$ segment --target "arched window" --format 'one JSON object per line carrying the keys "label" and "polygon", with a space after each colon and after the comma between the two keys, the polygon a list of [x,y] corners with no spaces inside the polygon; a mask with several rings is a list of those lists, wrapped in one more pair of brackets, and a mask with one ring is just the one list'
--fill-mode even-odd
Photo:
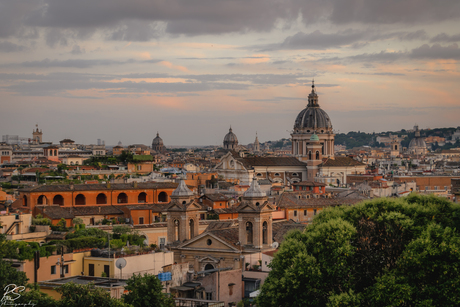
{"label": "arched window", "polygon": [[261,177],[263,175],[261,173],[257,173],[256,175],[257,177]]}
{"label": "arched window", "polygon": [[27,196],[24,195],[23,198],[23,206],[27,207],[28,205],[28,201]]}
{"label": "arched window", "polygon": [[57,150],[54,150],[54,156],[57,156]]}
{"label": "arched window", "polygon": [[158,196],[158,202],[167,202],[168,200],[168,194],[167,196],[166,192],[160,192]]}
{"label": "arched window", "polygon": [[298,174],[296,173],[292,173],[292,176],[298,176]]}
{"label": "arched window", "polygon": [[247,222],[246,225],[247,244],[253,244],[253,226],[251,222]]}
{"label": "arched window", "polygon": [[82,194],[78,194],[75,198],[75,205],[85,205],[86,203],[86,199],[84,195]]}
{"label": "arched window", "polygon": [[107,204],[107,196],[103,193],[101,193],[97,195],[96,200],[96,204]]}
{"label": "arched window", "polygon": [[279,173],[275,173],[274,176],[280,176],[280,174]]}
{"label": "arched window", "polygon": [[128,198],[126,194],[124,193],[120,193],[117,198],[117,203],[128,203]]}
{"label": "arched window", "polygon": [[37,200],[37,205],[46,205],[47,203],[47,199],[45,195],[40,195]]}
{"label": "arched window", "polygon": [[320,156],[319,151],[316,151],[316,160],[319,160],[320,158]]}
{"label": "arched window", "polygon": [[62,206],[64,205],[64,198],[60,195],[56,195],[55,197],[54,195],[53,201],[53,205],[57,205]]}
{"label": "arched window", "polygon": [[312,154],[310,150],[308,154],[308,159],[311,160],[312,160]]}
{"label": "arched window", "polygon": [[175,220],[174,223],[175,241],[180,241],[180,235],[179,230],[180,222],[177,220]]}
{"label": "arched window", "polygon": [[195,220],[191,219],[189,221],[189,239],[192,239],[194,236],[194,221]]}
{"label": "arched window", "polygon": [[268,244],[268,225],[266,221],[263,224],[262,233],[263,231],[263,244]]}
{"label": "arched window", "polygon": [[256,206],[259,206],[261,204],[258,202],[256,202]]}
{"label": "arched window", "polygon": [[138,197],[138,203],[146,203],[147,201],[147,194],[144,192],[143,192],[139,194]]}
{"label": "arched window", "polygon": [[214,269],[214,266],[213,265],[208,263],[208,265],[207,263],[204,269],[205,270],[210,270]]}
{"label": "arched window", "polygon": [[324,144],[320,144],[322,145],[322,154],[324,155],[325,154],[324,149]]}

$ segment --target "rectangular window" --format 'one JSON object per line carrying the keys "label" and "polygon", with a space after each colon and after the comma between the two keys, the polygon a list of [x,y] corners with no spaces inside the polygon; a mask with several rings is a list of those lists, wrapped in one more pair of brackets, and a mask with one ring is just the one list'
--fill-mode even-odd
{"label": "rectangular window", "polygon": [[57,266],[53,265],[51,267],[51,275],[55,275],[56,273],[56,267]]}
{"label": "rectangular window", "polygon": [[164,237],[160,237],[162,238],[159,238],[160,242],[160,249],[164,249],[165,247],[165,241],[166,241]]}
{"label": "rectangular window", "polygon": [[63,269],[64,273],[64,274],[68,274],[69,272],[69,266],[68,265],[64,265]]}
{"label": "rectangular window", "polygon": [[109,265],[104,265],[104,271],[106,275],[106,277],[110,277],[110,269]]}
{"label": "rectangular window", "polygon": [[314,209],[314,215],[318,214],[317,213],[317,209]]}
{"label": "rectangular window", "polygon": [[425,190],[429,190],[429,187],[427,186],[425,186]]}
{"label": "rectangular window", "polygon": [[89,264],[89,274],[87,275],[92,276],[94,276],[95,272],[94,271],[94,264]]}
{"label": "rectangular window", "polygon": [[294,210],[294,216],[297,216],[297,210]]}
{"label": "rectangular window", "polygon": [[304,210],[304,216],[307,216],[307,210]]}
{"label": "rectangular window", "polygon": [[206,300],[212,300],[212,292],[206,292]]}
{"label": "rectangular window", "polygon": [[434,189],[437,190],[438,190],[438,186],[435,186]]}
{"label": "rectangular window", "polygon": [[144,217],[139,217],[139,224],[144,224]]}

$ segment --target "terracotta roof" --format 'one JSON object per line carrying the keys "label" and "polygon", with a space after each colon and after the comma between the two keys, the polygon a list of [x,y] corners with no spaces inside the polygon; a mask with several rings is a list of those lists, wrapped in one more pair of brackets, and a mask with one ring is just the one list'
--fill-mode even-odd
{"label": "terracotta roof", "polygon": [[324,159],[326,160],[323,164],[323,166],[364,166],[365,164],[348,157],[337,157],[334,159]]}
{"label": "terracotta roof", "polygon": [[[325,198],[323,197],[315,198],[311,196],[310,193],[288,192],[284,192],[279,198],[277,202],[277,206],[281,208],[309,208],[326,207],[330,207],[347,204],[348,205],[354,204],[362,200],[361,199],[353,198],[343,198],[345,197],[337,198]],[[310,198],[306,198],[307,195],[310,195]],[[299,199],[299,195],[302,197]]]}
{"label": "terracotta roof", "polygon": [[123,214],[123,211],[113,206],[91,206],[71,207],[49,206],[35,206],[43,215],[47,216],[52,219],[61,219],[59,218],[72,219],[77,216],[96,215]]}
{"label": "terracotta roof", "polygon": [[110,188],[107,187],[107,184],[81,184],[73,185],[73,189],[71,188],[72,186],[67,184],[65,185],[40,185],[35,187],[27,188],[20,190],[20,192],[62,192],[73,191],[104,190],[126,190],[161,189],[173,189],[177,188],[178,184],[177,183],[163,182],[147,182],[143,183],[138,183],[136,188],[131,184],[126,183],[116,184],[111,184]]}
{"label": "terracotta roof", "polygon": [[167,209],[170,205],[170,203],[166,203],[162,204],[147,204],[133,205],[117,206],[117,208],[125,208],[129,210],[151,210],[155,212],[163,212],[167,210]]}
{"label": "terracotta roof", "polygon": [[239,242],[239,228],[237,227],[232,227],[228,228],[209,231],[209,233],[211,233],[226,242],[234,246],[237,246],[236,243]]}
{"label": "terracotta roof", "polygon": [[318,182],[310,181],[300,181],[302,182],[294,183],[291,185],[298,186],[326,186],[326,184]]}
{"label": "terracotta roof", "polygon": [[223,220],[221,221],[214,221],[211,223],[209,225],[206,229],[206,231],[210,231],[222,229],[230,228],[235,225],[233,224],[238,221],[234,220],[236,221],[230,220]]}
{"label": "terracotta roof", "polygon": [[297,230],[302,231],[305,229],[306,225],[304,224],[297,223],[291,220],[282,220],[280,221],[273,221],[272,226],[273,235],[274,241],[280,243],[284,241],[285,236],[289,231],[293,230]]}
{"label": "terracotta roof", "polygon": [[213,193],[211,194],[206,194],[201,197],[206,198],[207,198],[214,202],[217,201],[228,201],[229,199],[228,197],[220,193]]}
{"label": "terracotta roof", "polygon": [[248,157],[244,158],[236,158],[236,161],[237,160],[243,163],[243,164],[246,168],[250,168],[254,166],[306,166],[306,163],[299,161],[297,158],[293,157]]}

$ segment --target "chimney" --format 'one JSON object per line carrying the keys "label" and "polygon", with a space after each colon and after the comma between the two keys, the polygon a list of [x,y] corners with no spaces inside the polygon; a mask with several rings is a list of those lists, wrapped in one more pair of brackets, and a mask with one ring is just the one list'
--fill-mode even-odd
{"label": "chimney", "polygon": [[111,183],[109,182],[107,182],[107,188],[110,189],[111,187]]}
{"label": "chimney", "polygon": [[134,181],[133,183],[133,187],[136,188],[138,187],[138,185],[137,181]]}

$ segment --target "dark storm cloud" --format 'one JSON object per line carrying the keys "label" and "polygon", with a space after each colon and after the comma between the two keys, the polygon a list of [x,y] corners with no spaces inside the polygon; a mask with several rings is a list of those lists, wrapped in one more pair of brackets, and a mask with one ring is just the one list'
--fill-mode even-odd
{"label": "dark storm cloud", "polygon": [[452,35],[447,35],[446,33],[443,33],[439,34],[430,39],[430,42],[434,43],[453,42],[459,42],[460,40],[460,34]]}
{"label": "dark storm cloud", "polygon": [[138,0],[127,1],[123,0],[82,0],[74,1],[52,0],[0,0],[0,38],[18,34],[23,26],[71,29],[78,32],[84,29],[86,35],[92,35],[97,28],[106,31],[108,39],[143,41],[153,39],[164,33],[192,35],[214,34],[251,31],[269,31],[281,20],[286,27],[300,15],[305,24],[312,24],[318,21],[329,21],[335,24],[391,24],[395,23],[408,24],[427,23],[458,19],[460,15],[460,2],[456,0],[419,0],[415,1],[405,0],[320,0],[288,0],[284,1],[274,0],[197,0],[193,1],[187,0],[152,1]]}
{"label": "dark storm cloud", "polygon": [[19,52],[23,51],[28,50],[28,48],[24,46],[19,45],[6,41],[0,41],[0,52],[6,52],[4,53],[15,52]]}
{"label": "dark storm cloud", "polygon": [[460,50],[458,44],[452,44],[448,46],[442,46],[439,44],[435,44],[431,46],[425,44],[417,48],[412,50],[410,57],[417,59],[451,59],[460,60]]}

